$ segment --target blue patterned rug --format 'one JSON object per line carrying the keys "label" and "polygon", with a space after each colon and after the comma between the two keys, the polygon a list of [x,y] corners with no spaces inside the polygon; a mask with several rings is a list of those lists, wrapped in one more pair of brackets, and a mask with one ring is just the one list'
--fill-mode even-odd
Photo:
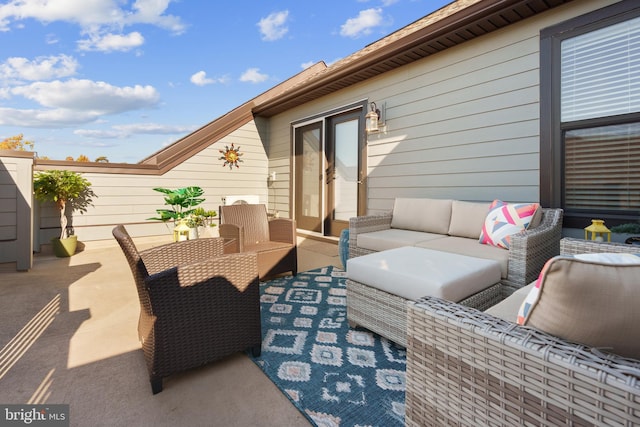
{"label": "blue patterned rug", "polygon": [[261,297],[263,337],[262,354],[253,360],[293,403],[315,426],[404,426],[404,416],[406,354],[405,349],[367,330],[349,328],[346,315],[346,272],[332,266],[297,274],[297,276],[280,278],[261,284]]}

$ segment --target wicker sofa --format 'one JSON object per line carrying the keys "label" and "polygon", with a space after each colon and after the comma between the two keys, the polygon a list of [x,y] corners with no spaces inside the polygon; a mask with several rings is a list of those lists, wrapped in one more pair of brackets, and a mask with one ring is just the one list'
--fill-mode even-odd
{"label": "wicker sofa", "polygon": [[[412,199],[396,198],[393,211],[383,214],[355,217],[350,219],[349,230],[349,259],[379,251],[404,246],[414,246],[456,253],[470,256],[497,260],[503,264],[502,284],[507,295],[529,283],[536,278],[544,264],[551,257],[559,254],[559,242],[561,237],[563,211],[559,209],[543,209],[535,226],[511,236],[508,250],[478,243],[478,237],[488,210],[490,203],[476,203],[452,200],[428,199]],[[417,213],[416,217],[399,221],[397,216],[402,215],[406,218],[408,209],[412,209]]]}
{"label": "wicker sofa", "polygon": [[[634,426],[640,424],[640,361],[600,352],[596,349],[564,340],[533,328],[520,326],[487,313],[440,299],[427,297],[409,304],[408,315],[407,381],[406,398],[406,426],[461,425],[465,426],[488,425],[504,426],[521,425],[599,425]],[[561,253],[565,255],[581,253],[610,252],[639,253],[638,246],[590,242],[566,238],[561,240]]]}

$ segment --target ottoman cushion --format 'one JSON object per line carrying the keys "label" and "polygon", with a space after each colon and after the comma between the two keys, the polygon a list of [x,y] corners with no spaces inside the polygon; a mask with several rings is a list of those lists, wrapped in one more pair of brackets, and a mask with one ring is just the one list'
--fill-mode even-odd
{"label": "ottoman cushion", "polygon": [[434,296],[456,302],[460,301],[499,282],[501,277],[500,265],[495,261],[450,253],[415,247],[400,247],[349,259],[347,263],[347,277],[352,280],[410,300],[415,300],[424,296]]}

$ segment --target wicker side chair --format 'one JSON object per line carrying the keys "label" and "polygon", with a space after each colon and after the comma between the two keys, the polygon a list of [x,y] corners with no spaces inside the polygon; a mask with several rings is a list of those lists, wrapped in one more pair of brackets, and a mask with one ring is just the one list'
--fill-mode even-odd
{"label": "wicker side chair", "polygon": [[[408,319],[406,426],[439,426],[443,425],[476,426],[484,425],[501,426],[533,425],[540,426],[562,425],[635,426],[640,424],[640,360],[628,358],[562,339],[534,328],[524,327],[477,310],[437,298],[425,297],[409,304]],[[565,238],[560,241],[562,254],[609,252],[638,253],[638,246],[591,242],[577,239]]]}
{"label": "wicker side chair", "polygon": [[237,249],[239,253],[250,252],[256,252],[258,257],[258,266],[260,279],[277,274],[291,271],[294,277],[297,273],[297,257],[296,224],[294,220],[286,218],[277,218],[269,220],[266,209],[265,204],[240,204],[234,205],[220,206],[221,223],[219,228],[220,236],[228,240],[234,239],[237,243]]}
{"label": "wicker side chair", "polygon": [[139,297],[140,309],[138,332],[147,366],[153,394],[161,392],[163,378],[180,371],[200,366],[239,351],[250,349],[253,355],[260,355],[262,336],[261,331],[258,272],[256,255],[252,253],[223,255],[223,238],[211,238],[183,241],[139,251],[123,225],[117,225],[112,232],[122,249],[131,269]]}

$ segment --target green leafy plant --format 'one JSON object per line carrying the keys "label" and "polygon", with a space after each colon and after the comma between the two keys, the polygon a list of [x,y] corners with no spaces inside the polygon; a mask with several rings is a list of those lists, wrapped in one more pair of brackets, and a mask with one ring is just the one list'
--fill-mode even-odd
{"label": "green leafy plant", "polygon": [[194,209],[192,213],[187,220],[187,225],[192,228],[194,227],[205,226],[215,227],[216,225],[211,219],[217,216],[217,212],[212,210],[206,210],[201,207],[197,207],[199,208]]}
{"label": "green leafy plant", "polygon": [[629,223],[625,224],[622,224],[611,227],[611,231],[614,233],[631,234],[640,234],[640,223]]}
{"label": "green leafy plant", "polygon": [[205,199],[201,197],[204,192],[199,186],[192,186],[177,189],[157,188],[153,190],[165,194],[164,200],[166,205],[171,206],[171,209],[155,209],[160,217],[147,218],[150,220],[157,220],[165,222],[171,220],[175,221],[188,218],[194,211],[194,207],[202,203]]}
{"label": "green leafy plant", "polygon": [[34,193],[36,198],[41,201],[49,201],[54,202],[60,213],[61,239],[68,237],[66,207],[70,206],[71,212],[78,211],[82,214],[86,212],[88,207],[92,202],[92,198],[96,196],[91,187],[91,183],[78,173],[66,170],[50,170],[36,173],[34,177]]}

